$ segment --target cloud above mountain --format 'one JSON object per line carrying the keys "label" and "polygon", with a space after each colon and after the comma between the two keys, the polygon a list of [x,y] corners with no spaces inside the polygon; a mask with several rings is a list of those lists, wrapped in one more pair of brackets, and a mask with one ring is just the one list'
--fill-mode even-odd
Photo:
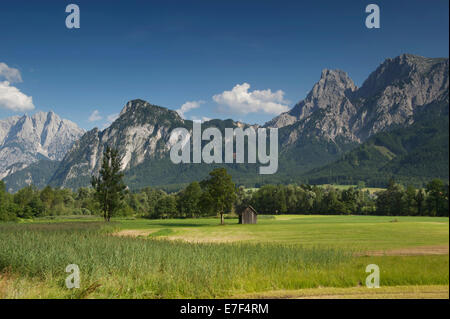
{"label": "cloud above mountain", "polygon": [[0,77],[1,77],[7,80],[8,82],[13,83],[17,83],[22,82],[22,79],[20,71],[18,69],[9,67],[8,65],[2,62],[0,62]]}
{"label": "cloud above mountain", "polygon": [[115,121],[119,116],[119,113],[111,113],[113,114],[109,114],[106,118],[109,123],[111,123]]}
{"label": "cloud above mountain", "polygon": [[102,126],[103,129],[109,126],[119,117],[119,113],[113,113],[106,116],[107,117],[102,116],[99,110],[94,110],[90,115],[88,118],[88,121],[91,122],[97,122],[103,120],[105,120]]}
{"label": "cloud above mountain", "polygon": [[100,120],[104,117],[101,116],[99,111],[98,110],[94,110],[91,114],[88,119],[89,122],[95,122]]}
{"label": "cloud above mountain", "polygon": [[34,109],[34,105],[32,101],[32,97],[26,95],[19,90],[15,87],[10,85],[9,81],[0,82],[0,107],[8,110],[16,112],[20,112],[29,111]]}
{"label": "cloud above mountain", "polygon": [[187,102],[183,104],[180,108],[176,110],[181,117],[184,118],[185,118],[185,113],[189,112],[190,110],[198,108],[203,104],[206,103],[203,101],[187,101]]}
{"label": "cloud above mountain", "polygon": [[15,83],[22,82],[21,72],[17,69],[9,67],[6,63],[0,62],[0,108],[1,108],[15,112],[20,112],[29,111],[34,109],[34,105],[32,101],[32,97],[27,95],[23,93],[16,87],[11,85],[11,83]]}
{"label": "cloud above mountain", "polygon": [[108,127],[119,117],[119,113],[113,113],[106,116],[106,122],[102,125],[102,129],[104,129]]}
{"label": "cloud above mountain", "polygon": [[253,113],[262,113],[278,115],[289,110],[288,102],[284,98],[284,92],[280,90],[273,92],[269,89],[263,90],[257,90],[249,91],[250,87],[248,83],[236,84],[231,91],[225,91],[219,94],[214,95],[213,99],[218,105],[218,111],[224,113],[244,114]]}

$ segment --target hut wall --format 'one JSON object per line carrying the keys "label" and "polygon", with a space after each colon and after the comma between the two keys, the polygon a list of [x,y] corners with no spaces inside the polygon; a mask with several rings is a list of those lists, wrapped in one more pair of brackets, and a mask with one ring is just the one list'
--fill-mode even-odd
{"label": "hut wall", "polygon": [[251,209],[247,209],[243,211],[241,215],[241,223],[244,224],[256,224],[257,220],[257,215],[250,210]]}

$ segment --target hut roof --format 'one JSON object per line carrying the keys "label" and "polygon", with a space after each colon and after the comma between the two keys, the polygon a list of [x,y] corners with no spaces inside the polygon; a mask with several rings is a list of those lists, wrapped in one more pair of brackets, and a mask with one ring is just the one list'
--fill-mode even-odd
{"label": "hut roof", "polygon": [[251,210],[256,214],[258,214],[256,210],[257,209],[255,209],[250,205],[248,205],[244,207],[239,210],[238,214],[241,215],[246,209],[250,209]]}

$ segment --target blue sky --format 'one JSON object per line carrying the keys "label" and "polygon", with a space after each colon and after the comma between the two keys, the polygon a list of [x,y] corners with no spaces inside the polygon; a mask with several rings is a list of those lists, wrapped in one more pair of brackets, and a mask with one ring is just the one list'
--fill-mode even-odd
{"label": "blue sky", "polygon": [[[432,57],[448,57],[449,2],[445,0],[421,1],[268,1],[264,0],[170,1],[78,1],[15,1],[2,2],[0,13],[0,62],[12,70],[19,70],[22,81],[11,78],[6,89],[31,97],[34,108],[26,111],[29,115],[37,111],[53,111],[87,129],[97,126],[101,128],[131,99],[142,98],[151,103],[178,110],[184,104],[194,107],[184,113],[184,118],[231,118],[253,123],[263,123],[302,99],[320,77],[322,68],[337,68],[346,71],[358,86],[386,58],[408,53]],[[371,3],[379,4],[381,14],[381,29],[367,29],[365,25],[365,6]],[[66,13],[65,8],[70,2],[79,5],[81,13],[81,28],[68,30],[65,25]],[[24,113],[13,106],[0,103],[0,118]],[[248,109],[239,104],[240,93],[250,102]],[[0,80],[5,89],[5,73]],[[91,116],[95,109],[98,116]]]}

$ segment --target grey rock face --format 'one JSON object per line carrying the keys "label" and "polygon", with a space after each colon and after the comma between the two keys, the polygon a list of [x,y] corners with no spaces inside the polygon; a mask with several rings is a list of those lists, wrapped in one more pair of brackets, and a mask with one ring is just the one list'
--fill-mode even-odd
{"label": "grey rock face", "polygon": [[[101,131],[96,128],[83,135],[73,146],[61,163],[50,182],[51,185],[73,188],[83,185],[88,185],[92,175],[98,174],[101,166],[104,152],[107,146],[118,149],[122,157],[122,169],[126,171],[148,161],[163,159],[167,159],[171,148],[177,141],[170,137],[173,129],[183,127],[190,131],[192,127],[192,121],[182,119],[177,112],[151,104],[142,100],[132,100],[125,105],[117,119],[107,128]],[[248,125],[244,123],[232,121],[212,120],[202,124],[203,128],[211,126],[241,127],[245,129]],[[255,130],[258,126],[253,126]]]}
{"label": "grey rock face", "polygon": [[47,158],[51,160],[61,160],[74,141],[78,139],[85,131],[72,122],[61,118],[52,112],[39,112],[31,116],[14,116],[0,121],[0,179],[4,177],[26,167],[37,160]]}
{"label": "grey rock face", "polygon": [[448,73],[449,65],[449,60],[444,58],[426,58],[409,54],[405,54],[393,59],[388,59],[379,66],[368,78],[359,90],[345,72],[340,71],[324,70],[319,81],[304,100],[300,101],[292,110],[277,117],[264,125],[268,127],[284,127],[295,124],[289,138],[284,142],[288,144],[294,143],[302,135],[323,137],[329,140],[335,140],[338,136],[351,141],[361,142],[374,134],[398,126],[411,125],[414,121],[414,114],[422,106],[443,98],[449,89]]}
{"label": "grey rock face", "polygon": [[96,128],[86,133],[76,142],[63,160],[52,181],[56,185],[69,186],[72,181],[78,178],[89,179],[92,174],[96,174],[100,169],[104,152],[107,146],[118,149],[122,157],[122,169],[125,170],[140,164],[145,160],[150,160],[154,158],[160,158],[170,151],[169,137],[172,129],[178,127],[184,127],[184,121],[177,112],[154,105],[142,100],[132,100],[125,105],[117,119],[107,128],[101,131]]}
{"label": "grey rock face", "polygon": [[359,109],[352,126],[352,130],[362,139],[395,126],[411,125],[414,121],[414,114],[423,106],[435,101],[443,99],[449,90],[449,60],[437,58],[433,59],[407,54],[392,59],[388,59],[371,74],[354,96],[353,102]]}
{"label": "grey rock face", "polygon": [[292,124],[309,116],[317,110],[337,106],[348,100],[348,95],[356,90],[356,86],[346,73],[340,70],[335,70],[323,69],[320,80],[315,84],[305,99],[296,104],[289,112],[283,113],[266,124],[265,127],[278,127],[278,128]]}

